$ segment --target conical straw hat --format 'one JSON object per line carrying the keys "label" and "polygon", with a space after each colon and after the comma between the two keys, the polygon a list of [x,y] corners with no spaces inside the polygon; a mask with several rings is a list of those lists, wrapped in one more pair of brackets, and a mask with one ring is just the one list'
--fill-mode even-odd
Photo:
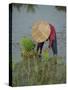
{"label": "conical straw hat", "polygon": [[50,27],[48,23],[43,21],[39,21],[39,22],[34,23],[32,27],[32,37],[34,41],[39,42],[43,42],[48,39],[48,38],[50,34]]}

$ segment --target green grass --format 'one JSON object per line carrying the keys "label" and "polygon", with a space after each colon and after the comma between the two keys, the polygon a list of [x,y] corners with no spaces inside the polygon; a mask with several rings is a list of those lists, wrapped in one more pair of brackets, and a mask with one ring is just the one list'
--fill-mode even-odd
{"label": "green grass", "polygon": [[48,59],[50,60],[45,60],[38,57],[37,56],[35,57],[29,58],[31,57],[24,58],[22,55],[22,61],[14,65],[13,64],[13,69],[12,76],[13,74],[12,79],[13,77],[12,84],[14,86],[24,86],[35,85],[39,85],[54,84],[59,84],[67,82],[66,81],[66,65],[64,64],[57,64],[57,60],[61,60],[62,62],[62,58],[60,57],[53,57]]}

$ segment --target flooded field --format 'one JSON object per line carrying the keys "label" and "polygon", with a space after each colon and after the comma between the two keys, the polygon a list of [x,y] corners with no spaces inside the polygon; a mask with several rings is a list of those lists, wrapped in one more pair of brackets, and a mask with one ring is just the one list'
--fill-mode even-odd
{"label": "flooded field", "polygon": [[[54,6],[39,5],[34,6],[33,8],[33,4],[30,8],[27,7],[30,5],[25,5],[25,7],[21,6],[19,9],[18,5],[17,7],[18,3],[15,7],[15,3],[12,8],[12,68],[12,86],[23,86],[40,85],[44,85],[57,84],[61,84],[66,83],[66,11],[56,9],[56,7]],[[25,53],[27,55],[23,55],[22,53],[24,50],[23,48],[21,51],[20,40],[24,37],[30,38],[33,41],[32,34],[32,27],[33,23],[40,20],[48,21],[46,22],[51,23],[55,28],[57,39],[57,46],[58,52],[57,56],[54,56],[51,48],[48,53],[49,55],[46,60],[46,56],[42,55],[42,56],[40,59],[39,56],[34,54],[34,52],[33,51],[33,55],[29,56],[29,54]],[[47,42],[45,41],[42,52],[44,53],[44,51],[47,47],[48,48],[49,43],[47,40]],[[34,9],[35,6],[35,10],[36,9],[34,12],[29,12],[27,9]],[[35,42],[32,43],[35,43],[37,47],[37,43]],[[11,65],[11,61],[10,59],[10,63]],[[37,9],[36,6],[38,7]]]}

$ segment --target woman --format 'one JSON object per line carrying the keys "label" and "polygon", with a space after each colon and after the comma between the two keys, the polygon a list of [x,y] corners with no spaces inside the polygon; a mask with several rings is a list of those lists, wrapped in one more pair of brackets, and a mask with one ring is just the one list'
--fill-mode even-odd
{"label": "woman", "polygon": [[41,57],[43,45],[44,45],[44,42],[40,42],[42,43],[38,43],[37,46],[37,53],[39,50],[40,49],[39,57]]}
{"label": "woman", "polygon": [[[53,25],[49,24],[50,26],[50,30],[51,30],[49,38],[45,41],[48,41],[49,39],[49,48],[52,48],[53,54],[53,55],[57,55],[57,42],[56,33],[55,29]],[[40,48],[39,56],[41,56],[42,52],[42,47],[43,49],[44,42],[40,42],[42,43],[38,43],[37,46],[37,52],[38,52]]]}

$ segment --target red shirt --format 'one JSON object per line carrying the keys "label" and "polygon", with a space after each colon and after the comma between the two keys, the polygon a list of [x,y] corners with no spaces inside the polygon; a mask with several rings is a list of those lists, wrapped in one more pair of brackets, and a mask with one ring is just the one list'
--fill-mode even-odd
{"label": "red shirt", "polygon": [[49,47],[51,47],[53,43],[53,42],[55,39],[56,33],[55,29],[53,25],[49,24],[50,26],[50,30],[51,30],[49,38]]}

